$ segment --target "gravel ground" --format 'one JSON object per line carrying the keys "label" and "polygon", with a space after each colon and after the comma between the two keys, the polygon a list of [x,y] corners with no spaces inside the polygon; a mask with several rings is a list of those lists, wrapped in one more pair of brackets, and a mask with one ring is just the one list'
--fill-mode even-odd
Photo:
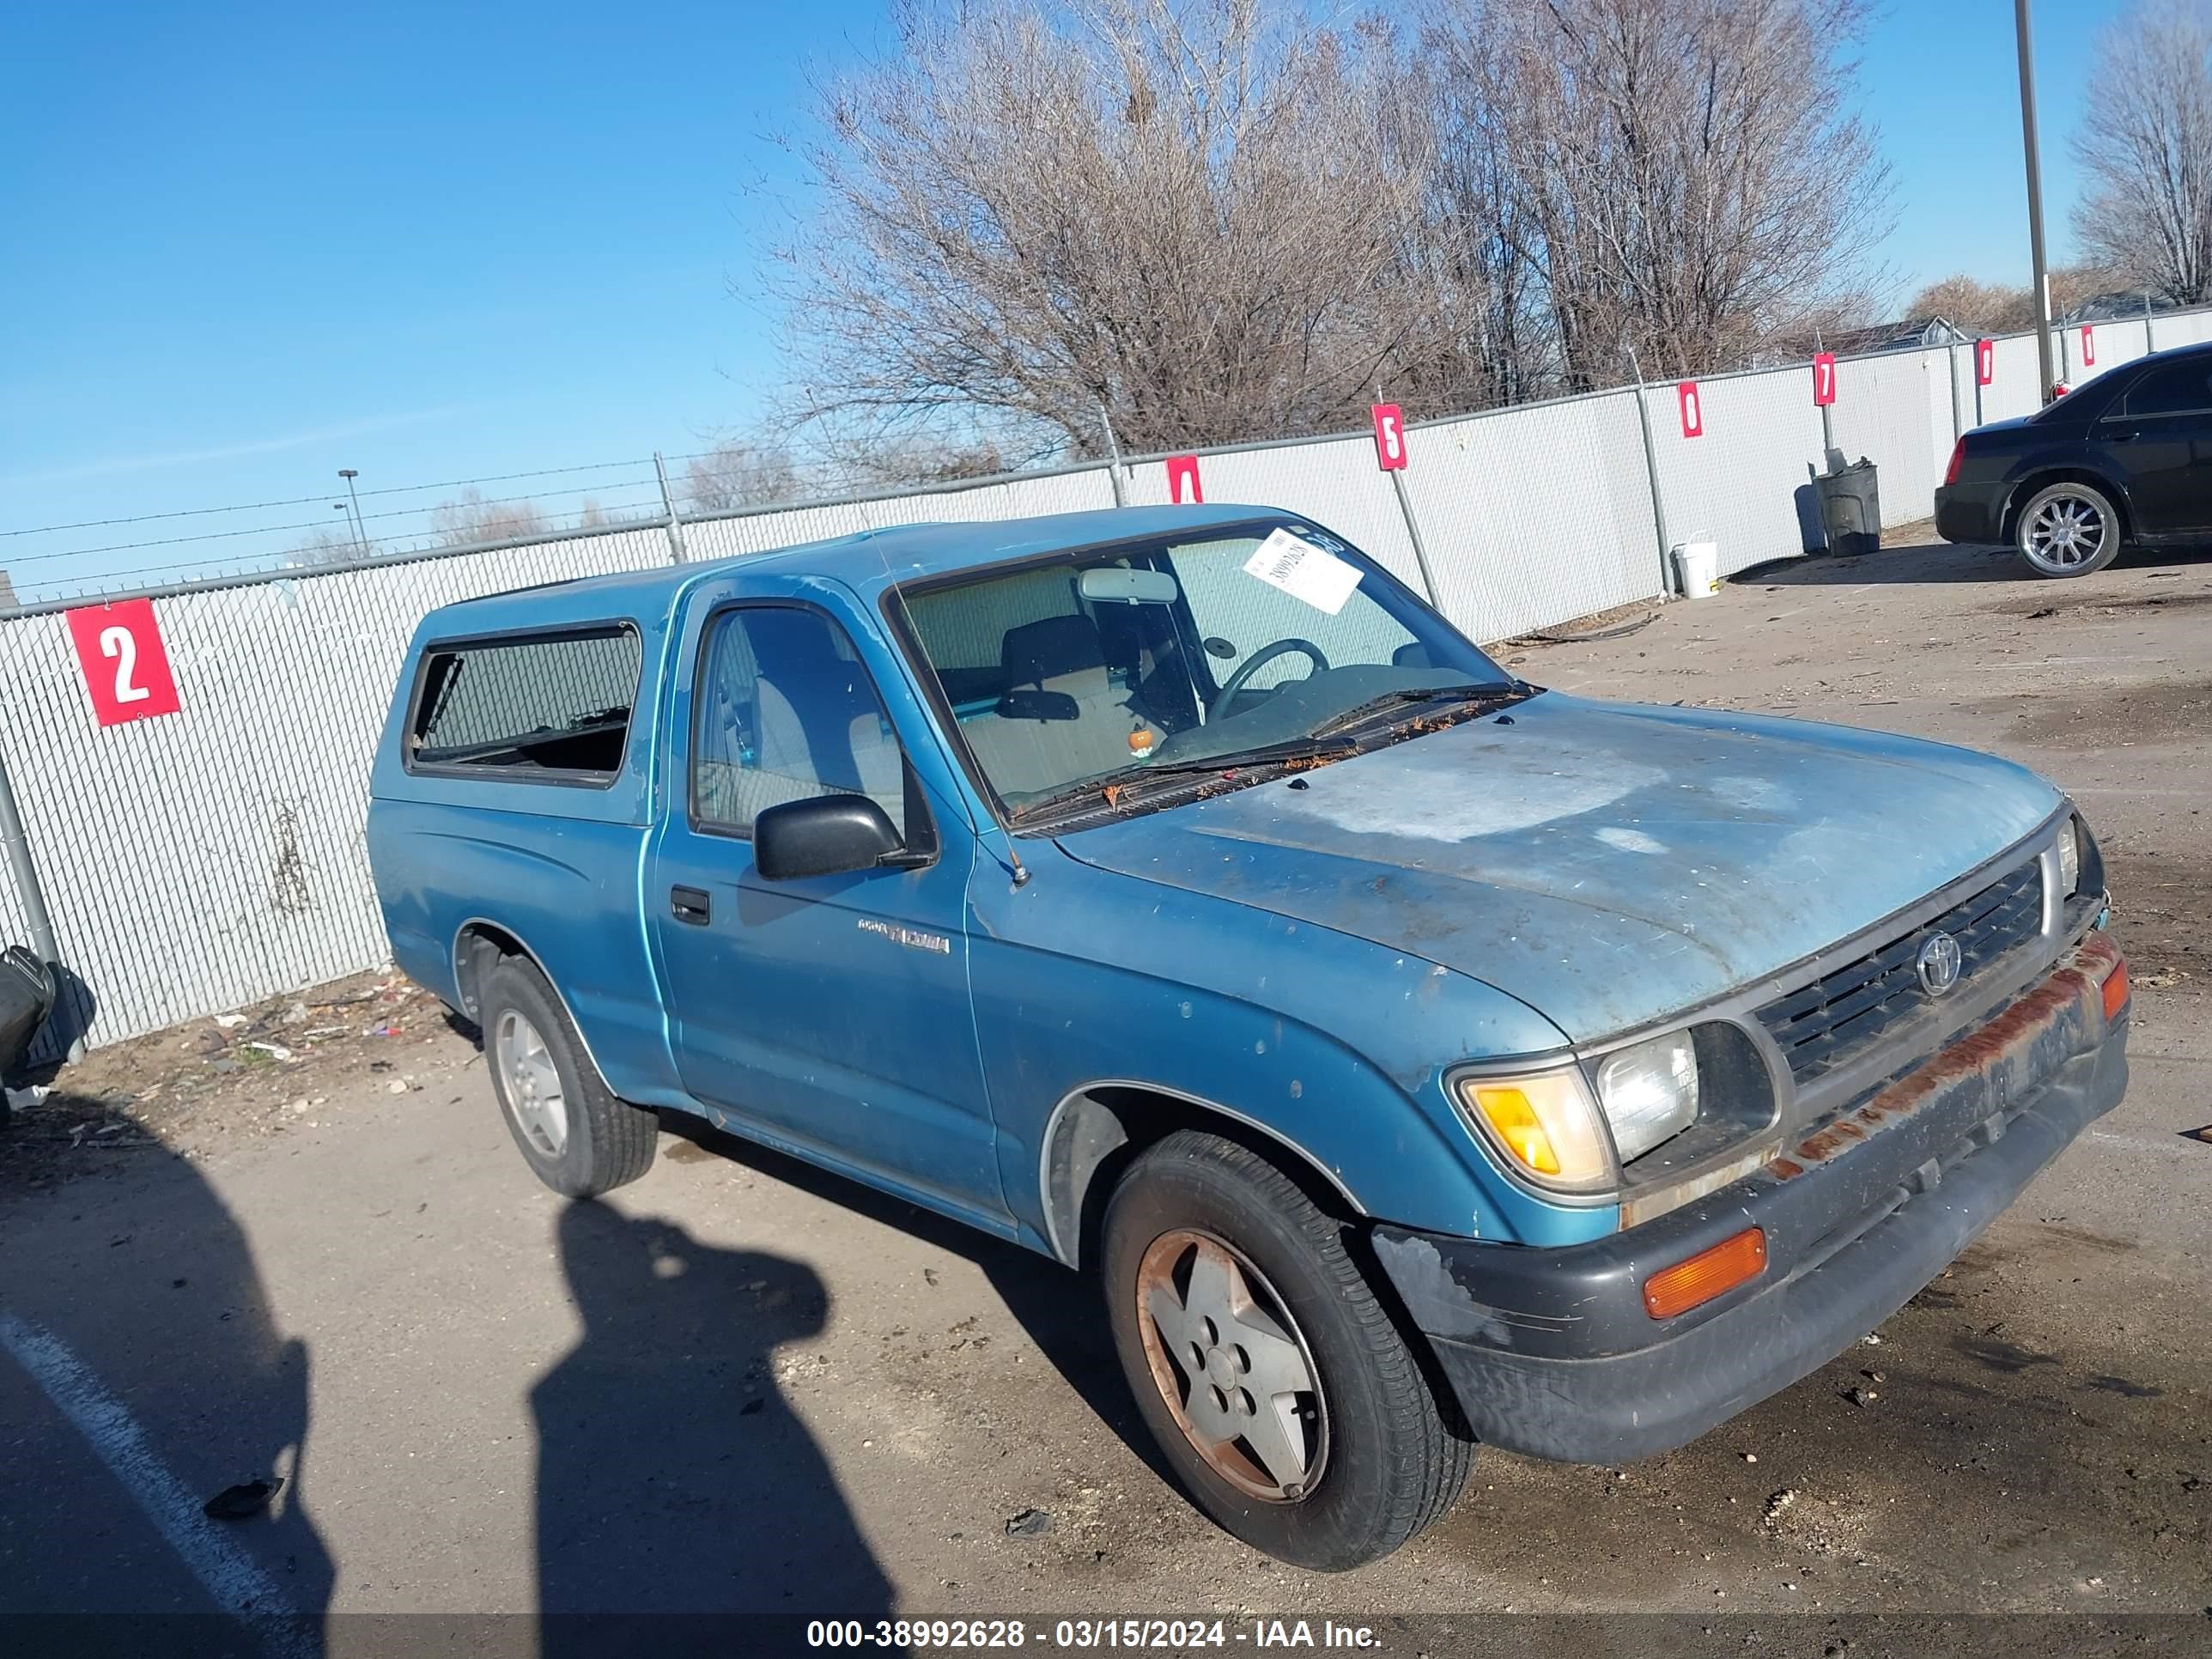
{"label": "gravel ground", "polygon": [[79,1394],[0,1357],[0,1455],[15,1498],[0,1508],[0,1613],[125,1608],[192,1613],[222,1604],[134,1491],[144,1468],[82,1431],[87,1397],[126,1413],[140,1449],[198,1496],[272,1473],[288,1476],[270,1512],[222,1533],[247,1601],[332,1613],[331,1650],[386,1651],[397,1627],[351,1615],[743,1608],[835,1616],[1331,1615],[1376,1626],[1392,1650],[1456,1650],[1444,1614],[1666,1613],[1669,1626],[1516,1625],[1520,1650],[1639,1651],[1693,1636],[1822,1654],[1929,1650],[1936,1613],[2080,1614],[2081,1623],[1974,1626],[1976,1647],[2033,1639],[2057,1650],[2196,1651],[2209,1638],[2211,1146],[2184,1136],[2212,1117],[2212,562],[2138,560],[2075,583],[2033,582],[2005,556],[1930,545],[1909,532],[1879,556],[1792,566],[1604,641],[1500,647],[1527,678],[1576,692],[1768,710],[1972,743],[2032,763],[2079,798],[2100,835],[2137,988],[2132,1091],[1946,1274],[1863,1346],[1686,1449],[1622,1470],[1554,1467],[1487,1452],[1455,1513],[1394,1559],[1328,1579],[1259,1559],[1204,1522],[1163,1480],[1143,1444],[1086,1285],[1047,1262],[706,1131],[665,1134],[654,1172],[606,1204],[567,1206],[530,1180],[494,1112],[474,1042],[427,1000],[374,978],[95,1054],[0,1137],[0,1317],[65,1347]]}

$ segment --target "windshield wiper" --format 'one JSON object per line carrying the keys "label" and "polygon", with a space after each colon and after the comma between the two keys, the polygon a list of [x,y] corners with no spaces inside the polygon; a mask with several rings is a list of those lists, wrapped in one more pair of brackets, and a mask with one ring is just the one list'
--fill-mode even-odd
{"label": "windshield wiper", "polygon": [[1316,727],[1311,736],[1319,739],[1346,731],[1395,707],[1409,704],[1437,702],[1500,704],[1520,702],[1534,693],[1534,689],[1517,681],[1509,684],[1463,684],[1402,689],[1372,698],[1336,714]]}
{"label": "windshield wiper", "polygon": [[1050,813],[1056,809],[1095,799],[1115,805],[1119,792],[1151,778],[1206,774],[1227,774],[1241,769],[1307,760],[1345,758],[1357,752],[1357,745],[1348,739],[1304,738],[1199,757],[1135,764],[1072,784],[1018,807],[1012,815],[1018,820]]}

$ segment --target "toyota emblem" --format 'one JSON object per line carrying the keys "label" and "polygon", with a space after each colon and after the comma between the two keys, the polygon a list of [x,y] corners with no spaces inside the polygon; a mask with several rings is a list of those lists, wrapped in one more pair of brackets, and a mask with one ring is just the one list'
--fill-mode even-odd
{"label": "toyota emblem", "polygon": [[1962,963],[1962,951],[1957,941],[1949,934],[1939,931],[1930,935],[1922,945],[1917,959],[1917,972],[1923,987],[1929,995],[1940,997],[1951,990],[1959,981]]}

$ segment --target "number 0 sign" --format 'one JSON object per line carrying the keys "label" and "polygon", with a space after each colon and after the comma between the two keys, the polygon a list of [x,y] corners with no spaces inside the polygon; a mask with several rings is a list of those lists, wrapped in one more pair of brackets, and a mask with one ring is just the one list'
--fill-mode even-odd
{"label": "number 0 sign", "polygon": [[178,712],[180,706],[151,599],[140,599],[70,611],[65,616],[99,724],[102,727]]}

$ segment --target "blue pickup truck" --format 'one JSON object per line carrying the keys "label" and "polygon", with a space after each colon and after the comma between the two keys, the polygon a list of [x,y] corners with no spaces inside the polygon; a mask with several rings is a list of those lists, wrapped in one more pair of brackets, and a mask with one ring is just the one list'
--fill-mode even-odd
{"label": "blue pickup truck", "polygon": [[368,842],[396,962],[482,1028],[496,1098],[525,1160],[556,1192],[589,1197],[641,1176],[653,1159],[659,1112],[688,1112],[1092,1273],[1139,1412],[1194,1501],[1233,1534],[1290,1563],[1341,1570],[1395,1549],[1450,1507],[1478,1443],[1607,1465],[1676,1447],[1823,1364],[1890,1315],[1946,1266],[2124,1086],[2128,975],[2106,934],[2100,854],[2073,805],[2029,771],[1974,752],[1868,732],[1713,711],[1587,701],[1517,680],[1342,537],[1284,511],[1217,505],[893,529],[738,560],[574,581],[448,605],[425,619],[407,656],[374,772]]}

